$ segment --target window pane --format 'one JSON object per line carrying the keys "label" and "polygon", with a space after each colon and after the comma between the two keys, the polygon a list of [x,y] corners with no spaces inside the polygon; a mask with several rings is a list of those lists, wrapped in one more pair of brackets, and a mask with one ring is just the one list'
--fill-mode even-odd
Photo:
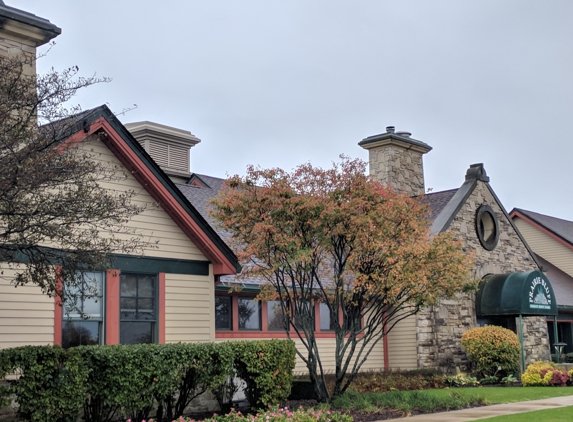
{"label": "window pane", "polygon": [[138,293],[138,297],[154,298],[154,286],[155,276],[140,276],[139,278]]}
{"label": "window pane", "polygon": [[282,308],[279,301],[267,301],[268,330],[285,330],[285,317],[283,313]]}
{"label": "window pane", "polygon": [[130,344],[153,343],[154,339],[153,331],[154,331],[154,322],[120,322],[120,344]]}
{"label": "window pane", "polygon": [[260,330],[261,326],[260,315],[260,306],[259,301],[255,302],[254,299],[238,298],[238,307],[239,329],[254,330]]}
{"label": "window pane", "polygon": [[231,330],[232,326],[231,297],[225,296],[215,296],[215,329]]}
{"label": "window pane", "polygon": [[120,298],[121,319],[136,319],[137,303],[137,299],[133,298]]}
{"label": "window pane", "polygon": [[334,330],[334,321],[331,320],[331,316],[330,311],[327,304],[325,303],[321,303],[319,304],[320,314],[320,327],[321,331],[325,331]]}
{"label": "window pane", "polygon": [[84,299],[83,304],[83,311],[86,316],[90,316],[91,318],[100,319],[102,318],[102,306],[103,298],[102,297],[98,298],[94,298]]}
{"label": "window pane", "polygon": [[120,279],[120,295],[123,296],[135,297],[137,294],[137,275],[131,274],[121,274]]}
{"label": "window pane", "polygon": [[100,336],[100,322],[94,321],[64,321],[62,333],[62,347],[65,348],[73,347],[81,345],[95,345],[99,344]]}
{"label": "window pane", "polygon": [[[89,272],[78,275],[77,283],[73,286],[67,286],[65,289],[65,300],[64,315],[69,318],[75,318],[79,319],[87,317],[91,319],[96,319],[101,320],[103,311],[103,281],[104,275],[100,272]],[[79,314],[83,311],[83,315]]]}
{"label": "window pane", "polygon": [[154,299],[138,299],[137,319],[142,320],[155,320],[155,312]]}

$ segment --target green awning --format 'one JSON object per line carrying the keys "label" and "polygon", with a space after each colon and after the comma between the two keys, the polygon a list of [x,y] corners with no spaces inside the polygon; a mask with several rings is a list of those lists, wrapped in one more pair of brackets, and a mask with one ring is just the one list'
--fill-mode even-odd
{"label": "green awning", "polygon": [[506,274],[492,274],[485,276],[476,295],[476,313],[478,317],[489,316],[535,315],[552,316],[558,314],[557,304],[551,284],[545,275],[539,271],[532,271],[528,272],[517,272]]}

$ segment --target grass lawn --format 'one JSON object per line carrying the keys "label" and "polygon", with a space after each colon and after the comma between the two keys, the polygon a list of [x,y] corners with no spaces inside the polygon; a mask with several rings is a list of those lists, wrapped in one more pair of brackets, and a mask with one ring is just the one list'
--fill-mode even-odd
{"label": "grass lawn", "polygon": [[491,387],[481,388],[460,388],[442,389],[424,390],[424,393],[441,397],[447,397],[452,391],[456,391],[464,395],[469,395],[483,397],[488,404],[497,404],[542,399],[564,396],[573,395],[573,387]]}
{"label": "grass lawn", "polygon": [[548,422],[569,422],[572,420],[573,410],[573,405],[568,407],[563,407],[554,409],[529,412],[503,416],[486,419],[483,421],[492,422],[541,422],[539,421]]}

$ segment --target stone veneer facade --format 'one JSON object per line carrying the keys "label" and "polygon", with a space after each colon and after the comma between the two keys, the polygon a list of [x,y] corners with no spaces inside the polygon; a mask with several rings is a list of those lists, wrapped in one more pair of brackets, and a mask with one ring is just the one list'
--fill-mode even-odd
{"label": "stone veneer facade", "polygon": [[410,196],[417,196],[425,194],[425,187],[424,182],[422,152],[416,149],[407,149],[400,145],[394,145],[390,144],[377,148],[370,149],[369,170],[371,175],[377,180],[384,184],[392,186],[396,190],[405,193]]}
{"label": "stone veneer facade", "polygon": [[[505,273],[538,270],[536,263],[510,223],[506,213],[500,206],[490,191],[486,182],[478,181],[477,186],[454,218],[448,230],[453,231],[462,242],[466,251],[474,254],[474,278],[479,279],[490,273],[500,274]],[[417,316],[418,367],[429,367],[438,368],[446,372],[463,369],[467,366],[467,359],[461,345],[461,337],[464,332],[477,326],[475,306],[475,294],[459,294],[457,298],[442,299],[438,305],[424,309]],[[533,362],[540,359],[549,361],[550,357],[546,318],[542,317],[525,317],[523,321],[525,354],[527,363]],[[500,235],[498,244],[494,250],[488,251],[481,246],[476,233],[475,224],[476,211],[481,204],[487,204],[494,210],[498,218]]]}

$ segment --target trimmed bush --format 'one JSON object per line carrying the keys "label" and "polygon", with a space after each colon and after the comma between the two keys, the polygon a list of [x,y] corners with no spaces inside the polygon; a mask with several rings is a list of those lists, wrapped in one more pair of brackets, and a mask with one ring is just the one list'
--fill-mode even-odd
{"label": "trimmed bush", "polygon": [[496,326],[487,326],[485,327],[478,327],[468,331],[462,335],[462,344],[465,348],[467,357],[472,363],[476,372],[483,377],[493,376],[504,377],[517,372],[519,368],[520,350],[520,344],[517,335],[508,329]]}
{"label": "trimmed bush", "polygon": [[43,346],[26,346],[9,349],[5,349],[0,352],[0,366],[2,370],[1,377],[14,372],[21,375],[17,382],[11,380],[9,393],[14,394],[19,404],[19,416],[22,420],[42,422],[75,422],[79,416],[87,390],[86,385],[88,374],[87,368],[83,363],[79,351],[75,349],[65,351],[59,347]]}
{"label": "trimmed bush", "polygon": [[290,391],[296,352],[294,342],[285,340],[265,341],[158,345],[152,344],[101,346],[86,346],[65,350],[55,346],[29,347],[0,350],[0,376],[11,373],[21,374],[19,380],[12,382],[10,393],[14,394],[20,406],[19,417],[25,420],[75,422],[83,408],[85,422],[106,422],[119,419],[146,420],[155,412],[158,420],[171,421],[179,417],[194,398],[206,391],[212,392],[218,399],[222,409],[230,408],[233,395],[237,388],[236,376],[246,383],[245,393],[252,407],[256,408],[285,402]]}

